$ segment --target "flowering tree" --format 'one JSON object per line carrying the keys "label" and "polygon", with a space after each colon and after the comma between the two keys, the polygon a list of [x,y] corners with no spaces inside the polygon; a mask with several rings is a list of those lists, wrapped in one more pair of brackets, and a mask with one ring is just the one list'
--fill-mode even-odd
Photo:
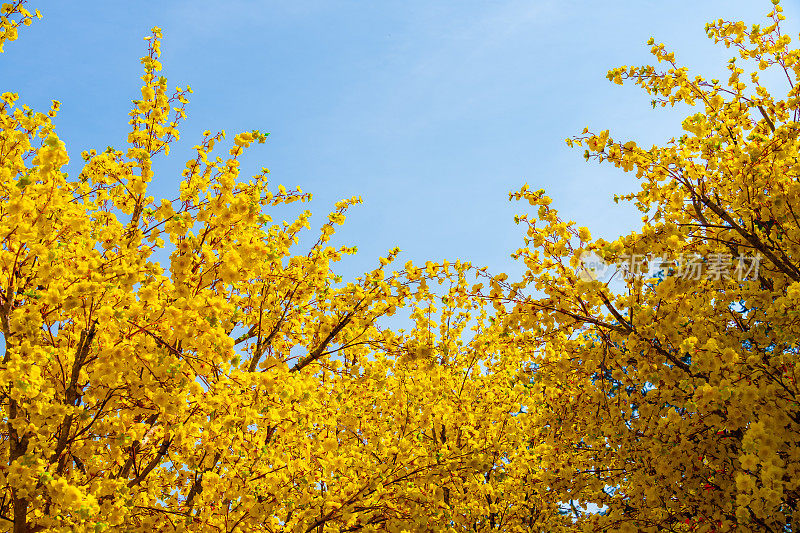
{"label": "flowering tree", "polygon": [[[357,198],[339,202],[311,245],[300,251],[299,242],[311,214],[303,211],[293,222],[274,223],[269,215],[273,207],[312,199],[302,190],[268,186],[268,171],[242,180],[238,158],[253,143],[265,142],[266,134],[256,131],[236,134],[224,158],[215,154],[225,135],[207,132],[185,167],[176,200],[150,197],[154,157],[169,157],[191,89],[170,90],[160,71],[160,31],[156,27],[147,41],[141,97],[133,102],[127,149],[83,152],[84,166],[75,180],[61,171],[69,156],[53,125],[59,102],[44,114],[17,104],[17,94],[3,93],[0,114],[0,322],[4,346],[0,371],[0,399],[4,408],[0,457],[0,521],[15,532],[88,530],[183,531],[321,531],[533,527],[563,523],[555,502],[543,502],[524,486],[536,461],[529,443],[538,431],[528,393],[527,354],[505,338],[485,299],[473,298],[467,272],[486,278],[496,297],[501,281],[458,261],[389,271],[398,250],[392,250],[375,269],[348,283],[337,276],[331,266],[355,248],[330,246],[331,236]],[[1,39],[14,40],[17,28],[33,20],[20,1],[3,6]],[[394,332],[378,327],[377,320],[400,310],[407,312],[414,328]],[[435,294],[428,286],[435,281],[444,287]],[[155,259],[168,256],[167,270]]]}
{"label": "flowering tree", "polygon": [[[781,31],[782,9],[776,0],[765,27],[721,20],[707,26],[708,37],[738,53],[728,64],[729,78],[723,82],[690,75],[661,44],[649,43],[660,67],[620,67],[607,75],[615,83],[631,80],[653,96],[653,107],[686,103],[695,111],[682,122],[684,134],[660,147],[613,140],[607,131],[566,140],[570,145],[586,147],[586,158],[611,163],[638,176],[642,190],[626,196],[644,213],[642,229],[611,242],[592,240],[588,230],[562,221],[543,192],[523,189],[513,196],[527,199],[539,212],[519,220],[528,227],[526,247],[517,253],[528,267],[522,288],[536,289],[543,297],[516,297],[514,310],[504,317],[508,328],[531,332],[547,341],[537,357],[534,392],[549,404],[550,462],[561,468],[547,472],[549,490],[559,491],[561,502],[593,503],[600,512],[584,513],[575,505],[576,523],[594,531],[790,531],[800,527],[800,413],[797,379],[800,332],[800,182],[798,162],[800,52]],[[584,269],[583,261],[591,254],[617,266],[618,289]],[[787,86],[784,99],[773,97],[780,84]],[[640,268],[646,257],[659,268]]]}
{"label": "flowering tree", "polygon": [[[332,267],[355,247],[331,246],[331,236],[357,198],[341,201],[308,244],[309,211],[291,221],[273,222],[274,207],[311,201],[309,193],[268,184],[268,171],[243,179],[238,160],[247,148],[268,138],[259,131],[239,133],[219,156],[226,135],[205,132],[182,176],[176,199],[149,196],[155,157],[168,157],[192,90],[170,89],[161,73],[159,28],[149,37],[140,98],[133,102],[127,148],[84,152],[82,171],[72,180],[62,170],[69,156],[53,125],[59,103],[43,114],[18,103],[17,94],[2,93],[0,107],[0,331],[4,347],[0,367],[0,524],[14,532],[92,530],[159,531],[786,531],[800,528],[800,407],[797,380],[800,292],[800,179],[797,174],[800,53],[781,32],[782,10],[776,2],[765,28],[721,20],[706,27],[710,38],[738,51],[726,83],[691,76],[662,45],[650,44],[663,67],[616,68],[608,73],[613,82],[633,81],[654,96],[653,107],[687,103],[698,111],[683,121],[684,135],[648,149],[587,131],[567,143],[587,149],[584,155],[636,173],[642,190],[625,196],[644,213],[642,229],[608,243],[561,219],[542,190],[522,189],[511,196],[528,201],[537,212],[517,218],[527,229],[524,247],[514,255],[527,266],[522,280],[510,281],[460,261],[395,267],[396,248],[358,279],[343,281]],[[35,17],[18,1],[0,7],[0,47]],[[789,83],[786,98],[776,99],[759,78],[761,70]],[[382,328],[381,319],[401,312],[411,320],[407,330]],[[616,272],[617,286],[587,267],[590,256]],[[754,70],[747,80],[739,60]]]}

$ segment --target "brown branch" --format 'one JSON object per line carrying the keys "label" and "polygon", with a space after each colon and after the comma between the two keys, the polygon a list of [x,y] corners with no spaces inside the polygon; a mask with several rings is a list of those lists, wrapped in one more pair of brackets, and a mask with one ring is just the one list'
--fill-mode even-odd
{"label": "brown branch", "polygon": [[165,436],[159,449],[156,454],[141,473],[140,473],[133,479],[128,482],[128,487],[133,487],[143,481],[155,467],[159,464],[161,460],[167,452],[172,441],[172,439]]}
{"label": "brown branch", "polygon": [[212,466],[199,473],[192,485],[184,503],[188,508],[188,512],[191,512],[194,497],[198,494],[202,492],[202,478],[204,473],[209,471],[216,467],[216,465],[221,456],[221,452],[217,451],[211,465]]}
{"label": "brown branch", "polygon": [[357,307],[347,313],[341,321],[337,324],[320,344],[320,345],[305,357],[298,361],[291,370],[293,372],[299,371],[306,366],[321,357],[330,343],[350,322],[359,308]]}
{"label": "brown branch", "polygon": [[[139,449],[140,445],[140,441],[137,440],[131,445],[130,449],[129,456],[125,463],[120,470],[120,472],[113,478],[116,479],[127,477],[135,461],[135,456]],[[153,413],[145,422],[151,429],[157,420],[159,415],[158,413]]]}
{"label": "brown branch", "polygon": [[773,132],[774,133],[776,128],[775,127],[773,122],[766,113],[764,109],[761,105],[756,106],[767,123],[772,133]]}
{"label": "brown branch", "polygon": [[[88,355],[90,346],[96,333],[97,319],[92,323],[88,331],[84,329],[81,334],[76,351],[75,358],[73,364],[69,383],[66,389],[63,404],[69,407],[76,407],[80,403],[80,399],[82,395],[78,390],[78,382],[81,371]],[[63,453],[69,441],[69,435],[74,419],[74,414],[71,412],[64,417],[61,425],[57,442],[55,449],[50,459],[50,464],[60,461],[58,466],[56,472],[60,474],[66,466],[66,461],[63,460]]]}
{"label": "brown branch", "polygon": [[757,235],[749,232],[736,223],[728,213],[705,195],[698,194],[701,201],[718,216],[728,224],[746,240],[754,248],[762,253],[766,257],[781,271],[794,281],[800,281],[800,270],[789,262],[785,262],[781,260],[759,239]]}
{"label": "brown branch", "polygon": [[621,328],[628,333],[634,332],[634,329],[631,324],[627,322],[624,318],[619,312],[611,303],[606,295],[602,291],[599,294],[604,303],[606,307],[619,323]]}

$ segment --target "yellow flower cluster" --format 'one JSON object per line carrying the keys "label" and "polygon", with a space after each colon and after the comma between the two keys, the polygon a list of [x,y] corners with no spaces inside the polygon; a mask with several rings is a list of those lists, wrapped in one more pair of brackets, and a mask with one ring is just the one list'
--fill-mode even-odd
{"label": "yellow flower cluster", "polygon": [[[549,403],[549,424],[559,430],[547,452],[549,464],[569,465],[571,476],[555,488],[562,502],[591,503],[603,513],[571,513],[589,531],[785,531],[800,528],[800,412],[798,374],[800,252],[798,138],[800,53],[781,30],[782,8],[776,0],[765,27],[721,20],[707,25],[708,37],[739,52],[728,64],[730,78],[724,82],[691,76],[662,45],[649,42],[657,62],[667,67],[619,67],[607,73],[612,82],[633,81],[654,97],[653,106],[684,104],[697,110],[683,121],[684,135],[647,150],[634,142],[613,140],[608,131],[566,139],[570,146],[586,148],[585,157],[610,163],[637,176],[642,190],[619,198],[633,202],[643,215],[643,229],[612,241],[590,240],[588,233],[559,218],[541,191],[522,190],[512,195],[539,207],[536,219],[520,215],[517,222],[527,224],[526,247],[516,252],[527,267],[525,286],[532,296],[508,299],[515,306],[505,320],[512,331],[521,329],[548,346],[536,359],[535,387]],[[733,267],[699,279],[680,275],[679,265],[689,255],[707,269],[719,257],[760,259],[760,267],[747,277],[736,275]],[[580,257],[589,252],[602,258],[619,285],[579,277]],[[774,98],[758,78],[765,70],[789,81],[785,99]],[[625,267],[625,259],[639,254],[662,266],[640,273]],[[745,66],[753,67],[746,79]]]}
{"label": "yellow flower cluster", "polygon": [[[268,134],[257,131],[236,133],[221,156],[226,134],[206,131],[184,168],[175,200],[149,197],[155,157],[169,157],[191,89],[170,90],[161,72],[159,28],[147,40],[141,98],[134,101],[126,150],[85,151],[80,175],[71,180],[62,170],[70,159],[52,124],[60,104],[41,114],[19,104],[16,94],[0,95],[0,402],[0,522],[4,530],[27,531],[720,531],[800,530],[800,401],[797,384],[800,337],[800,127],[800,60],[780,28],[782,8],[776,1],[765,28],[721,20],[707,26],[710,38],[736,50],[752,74],[730,61],[728,82],[692,77],[661,44],[649,43],[658,65],[610,70],[612,82],[632,81],[654,96],[653,105],[693,105],[679,138],[648,149],[587,130],[566,142],[637,177],[642,190],[619,198],[634,202],[644,215],[642,229],[614,240],[593,239],[590,229],[562,219],[544,190],[524,186],[509,197],[527,201],[531,212],[515,218],[525,229],[524,246],[513,254],[525,273],[517,280],[462,261],[397,265],[400,249],[392,248],[359,278],[343,280],[334,267],[356,247],[331,245],[331,237],[360,197],[339,201],[317,231],[311,231],[310,194],[268,182],[268,168],[249,178],[240,176],[240,157]],[[723,269],[699,278],[677,275],[687,256],[710,269],[713,258],[746,256],[761,261],[748,278]],[[1,7],[0,44],[32,16],[19,1]],[[775,99],[758,78],[761,71],[776,72],[790,81],[785,99]],[[590,254],[608,265],[618,283],[584,273]],[[636,256],[660,266],[657,273],[631,267]],[[401,313],[405,328],[386,328],[384,318]],[[290,221],[271,218],[295,209]]]}

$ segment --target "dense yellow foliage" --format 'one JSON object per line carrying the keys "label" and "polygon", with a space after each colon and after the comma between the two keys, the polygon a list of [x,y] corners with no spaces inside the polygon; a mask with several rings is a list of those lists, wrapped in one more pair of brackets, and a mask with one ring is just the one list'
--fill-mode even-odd
{"label": "dense yellow foliage", "polygon": [[[519,300],[505,322],[510,329],[535,332],[547,347],[537,360],[534,391],[546,400],[555,450],[545,462],[562,466],[561,478],[551,484],[561,500],[589,501],[606,508],[606,513],[580,518],[589,530],[656,531],[787,531],[800,529],[800,408],[797,385],[800,332],[800,170],[799,158],[800,50],[789,48],[790,38],[780,32],[781,9],[777,1],[765,27],[721,20],[707,25],[708,37],[739,53],[728,63],[729,79],[720,81],[690,75],[663,46],[650,42],[659,67],[621,67],[608,72],[612,82],[633,81],[654,97],[653,107],[680,104],[694,105],[694,113],[683,121],[684,135],[658,148],[613,140],[607,131],[567,140],[569,144],[586,147],[586,155],[636,174],[642,190],[627,197],[644,213],[642,229],[611,242],[590,240],[589,234],[561,221],[541,192],[518,192],[539,210],[536,218],[524,218],[531,246],[517,252],[528,268],[523,284],[546,296]],[[590,252],[610,263],[628,263],[628,275],[617,274],[621,287],[613,291],[601,281],[580,275],[580,259]],[[636,255],[660,259],[662,275],[656,278],[629,264]],[[773,98],[758,76],[764,71],[774,90],[787,86],[784,99]],[[694,261],[703,272],[687,272],[688,261]]]}
{"label": "dense yellow foliage", "polygon": [[[355,248],[330,246],[331,236],[357,198],[339,202],[308,247],[299,240],[310,228],[310,212],[278,224],[270,216],[273,207],[311,200],[309,193],[268,184],[268,171],[243,179],[238,159],[251,144],[265,142],[267,135],[257,131],[236,134],[222,156],[225,135],[207,132],[184,169],[177,200],[149,197],[154,157],[169,157],[191,89],[170,89],[161,73],[159,28],[149,37],[140,98],[133,103],[127,149],[85,152],[83,169],[75,180],[63,174],[68,152],[52,126],[59,104],[37,113],[4,92],[0,106],[0,323],[4,345],[0,375],[3,426],[0,430],[0,523],[4,530],[27,531],[783,531],[800,528],[800,411],[797,366],[800,330],[800,165],[798,161],[800,54],[780,32],[781,9],[777,3],[765,28],[720,20],[706,28],[711,38],[735,49],[755,73],[749,78],[733,59],[727,82],[691,77],[662,46],[651,43],[660,67],[618,68],[608,74],[612,81],[632,80],[654,96],[653,105],[685,103],[698,110],[684,121],[685,136],[648,149],[587,131],[567,143],[587,148],[586,155],[636,173],[642,190],[627,197],[643,211],[643,229],[609,243],[560,218],[543,191],[524,188],[511,197],[528,200],[536,212],[517,218],[527,229],[524,247],[514,255],[527,266],[523,278],[513,282],[460,261],[395,267],[396,248],[360,278],[344,282],[332,267]],[[2,6],[0,46],[33,18],[20,1]],[[617,288],[583,268],[589,252],[611,264],[630,263]],[[790,84],[786,98],[778,101],[759,82],[758,71],[778,71]],[[633,267],[631,257],[646,257],[663,264],[659,278]],[[397,313],[410,317],[413,327],[393,332],[381,320]],[[685,276],[687,257],[697,264],[698,276]],[[155,259],[169,255],[168,269]]]}

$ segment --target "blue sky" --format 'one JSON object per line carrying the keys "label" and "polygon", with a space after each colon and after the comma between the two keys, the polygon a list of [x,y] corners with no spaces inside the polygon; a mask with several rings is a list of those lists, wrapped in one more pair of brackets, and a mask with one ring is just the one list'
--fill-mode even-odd
{"label": "blue sky", "polygon": [[[247,174],[269,166],[273,181],[315,193],[311,208],[319,224],[337,199],[361,194],[365,204],[352,210],[337,242],[359,245],[360,253],[340,268],[348,277],[374,267],[377,257],[395,245],[403,249],[402,262],[461,258],[513,275],[521,270],[507,256],[522,243],[522,229],[513,223],[513,214],[525,211],[525,204],[508,203],[508,193],[525,183],[547,189],[561,213],[607,239],[636,228],[640,217],[632,208],[614,205],[612,196],[636,189],[635,178],[609,167],[584,162],[581,151],[568,149],[563,140],[589,126],[594,130],[611,129],[613,137],[660,144],[677,132],[686,109],[651,109],[647,95],[632,85],[620,87],[605,80],[605,72],[614,66],[651,63],[646,40],[651,36],[676,52],[679,62],[710,77],[722,74],[730,52],[705,38],[704,22],[721,17],[759,23],[770,7],[769,0],[635,1],[584,2],[565,0],[357,1],[89,1],[28,3],[44,15],[0,56],[0,90],[20,92],[22,102],[43,110],[53,98],[63,102],[57,128],[76,164],[83,149],[124,145],[130,101],[138,96],[143,38],[155,24],[164,30],[162,62],[171,87],[191,85],[194,89],[181,143],[158,166],[154,194],[175,197],[180,171],[204,129],[237,132],[257,128],[271,133],[267,144],[252,148],[242,167]],[[784,1],[788,33],[797,36],[798,3]]]}

